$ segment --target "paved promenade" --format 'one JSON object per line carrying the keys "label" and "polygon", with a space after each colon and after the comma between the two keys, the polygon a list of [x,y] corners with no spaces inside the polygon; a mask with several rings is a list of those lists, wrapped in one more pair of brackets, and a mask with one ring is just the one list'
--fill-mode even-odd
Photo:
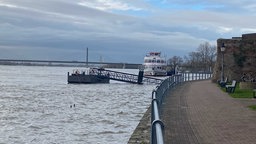
{"label": "paved promenade", "polygon": [[174,89],[166,98],[163,109],[163,115],[162,119],[165,125],[165,143],[168,144],[256,144],[256,111],[250,110],[247,106],[252,104],[256,105],[256,99],[236,99],[232,98],[226,93],[220,90],[216,85],[207,80],[207,81],[188,82]]}

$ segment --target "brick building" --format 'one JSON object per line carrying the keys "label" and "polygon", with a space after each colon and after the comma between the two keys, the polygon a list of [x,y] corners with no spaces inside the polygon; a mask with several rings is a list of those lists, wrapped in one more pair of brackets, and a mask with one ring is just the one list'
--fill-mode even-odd
{"label": "brick building", "polygon": [[[251,33],[253,34],[243,34],[242,37],[234,37],[230,39],[222,39],[222,38],[217,40],[217,58],[214,69],[212,81],[215,82],[221,79],[222,61],[222,54],[224,54],[224,78],[226,78],[227,77],[229,81],[233,80],[241,81],[241,77],[244,75],[251,80],[252,79],[256,80],[256,33]],[[224,53],[222,53],[220,48],[221,48],[224,43],[225,49]]]}

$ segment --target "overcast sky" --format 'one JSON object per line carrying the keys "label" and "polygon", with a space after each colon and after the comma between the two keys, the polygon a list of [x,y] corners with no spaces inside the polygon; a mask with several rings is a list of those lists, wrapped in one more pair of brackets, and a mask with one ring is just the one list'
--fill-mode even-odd
{"label": "overcast sky", "polygon": [[236,36],[240,36],[245,33],[252,33],[256,32],[256,5],[255,0],[234,0],[230,1],[216,0],[0,0],[0,59],[25,59],[48,60],[70,60],[85,61],[87,46],[89,49],[89,61],[96,61],[115,62],[142,63],[146,53],[153,51],[158,51],[169,58],[173,56],[182,56],[186,55],[190,52],[195,51],[200,43],[209,42],[215,46],[217,38],[230,38]]}

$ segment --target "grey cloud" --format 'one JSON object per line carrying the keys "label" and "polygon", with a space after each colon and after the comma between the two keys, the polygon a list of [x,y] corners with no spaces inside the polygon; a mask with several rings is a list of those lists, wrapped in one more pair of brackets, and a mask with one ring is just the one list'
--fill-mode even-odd
{"label": "grey cloud", "polygon": [[[218,27],[233,27],[237,31],[241,28],[251,30],[256,27],[249,27],[250,23],[255,23],[252,15],[245,16],[232,14],[221,11],[204,11],[204,12],[188,10],[170,10],[164,11],[159,9],[155,6],[144,1],[131,0],[126,2],[131,2],[134,7],[138,7],[150,13],[150,15],[143,16],[127,13],[120,13],[113,11],[104,11],[80,5],[78,0],[71,1],[67,0],[46,0],[42,1],[26,0],[2,0],[0,3],[0,49],[1,51],[0,58],[18,58],[41,59],[64,60],[84,60],[86,46],[89,47],[91,61],[98,61],[101,55],[105,61],[126,62],[133,62],[135,63],[142,62],[143,56],[150,51],[161,51],[169,56],[178,55],[184,55],[188,52],[193,51],[201,43],[207,41],[214,41],[219,38]],[[225,36],[229,37],[239,35],[239,32],[229,32]],[[178,4],[182,1],[165,1]],[[199,1],[188,1],[188,3],[195,4]],[[242,18],[248,22],[237,21]],[[6,3],[13,6],[4,6]],[[213,0],[208,3],[215,3]],[[224,2],[219,4],[225,4]],[[231,4],[236,5],[236,3]]]}

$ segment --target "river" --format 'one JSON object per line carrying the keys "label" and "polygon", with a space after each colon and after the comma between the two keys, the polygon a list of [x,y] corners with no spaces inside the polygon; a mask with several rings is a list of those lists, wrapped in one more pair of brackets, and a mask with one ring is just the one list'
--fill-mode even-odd
{"label": "river", "polygon": [[[67,84],[67,71],[71,72],[75,67],[54,67],[32,66],[0,66],[0,143],[3,144],[82,144],[126,144],[137,125],[150,104],[151,100],[151,93],[155,85],[151,85],[147,84],[143,85],[131,84],[113,81],[109,84]],[[139,70],[130,70],[122,69],[123,72],[137,73]]]}

